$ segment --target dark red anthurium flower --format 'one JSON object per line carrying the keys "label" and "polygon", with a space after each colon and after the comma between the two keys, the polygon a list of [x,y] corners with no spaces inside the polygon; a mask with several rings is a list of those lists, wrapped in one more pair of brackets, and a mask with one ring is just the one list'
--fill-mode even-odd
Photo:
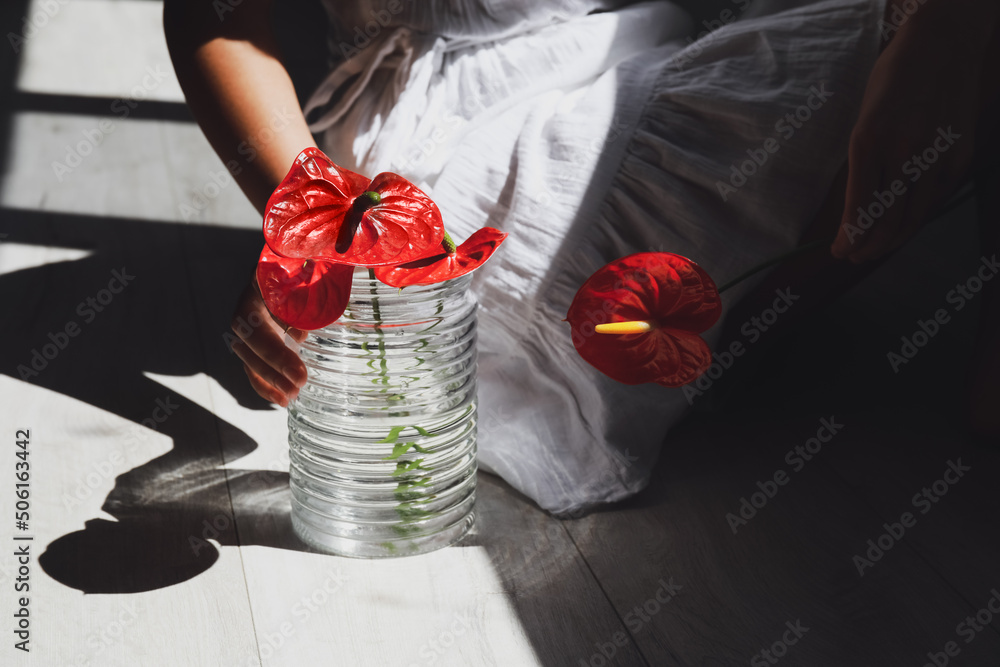
{"label": "dark red anthurium flower", "polygon": [[447,232],[441,246],[441,252],[411,262],[393,266],[385,266],[374,269],[377,279],[389,286],[400,288],[412,285],[425,285],[441,282],[467,274],[485,263],[508,234],[492,228],[486,227],[476,231],[464,242],[456,247]]}
{"label": "dark red anthurium flower", "polygon": [[284,323],[298,329],[309,330],[322,328],[337,320],[345,310],[349,299],[354,266],[321,260],[308,260],[279,257],[265,244],[256,269],[256,278],[264,302],[270,312]]}
{"label": "dark red anthurium flower", "polygon": [[637,253],[614,261],[594,273],[577,292],[567,315],[574,345],[583,359],[614,380],[631,385],[654,382],[669,387],[678,387],[693,381],[708,369],[712,361],[710,348],[698,334],[712,327],[721,315],[721,302],[716,285],[704,270],[687,258],[672,253]]}
{"label": "dark red anthurium flower", "polygon": [[442,242],[444,230],[440,211],[429,197],[406,179],[391,173],[381,173],[371,180],[336,165],[317,148],[308,147],[299,154],[285,178],[272,194],[268,202],[263,225],[265,240],[273,252],[283,257],[322,260],[369,267],[408,262],[424,257]]}

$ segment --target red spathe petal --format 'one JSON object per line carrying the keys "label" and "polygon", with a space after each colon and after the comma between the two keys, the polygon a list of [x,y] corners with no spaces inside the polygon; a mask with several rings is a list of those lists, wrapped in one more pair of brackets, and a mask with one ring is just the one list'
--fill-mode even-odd
{"label": "red spathe petal", "polygon": [[322,328],[336,321],[344,312],[348,303],[354,267],[331,262],[279,257],[266,246],[262,250],[256,273],[257,280],[263,299],[269,311],[285,323],[298,329],[309,330]]}
{"label": "red spathe petal", "polygon": [[[430,198],[409,181],[395,174],[383,173],[371,181],[358,174],[337,166],[317,148],[307,148],[297,157],[288,174],[269,199],[263,229],[266,242],[277,255],[292,258],[326,260],[339,263],[374,267],[412,261],[428,254],[441,242],[444,234],[440,211]],[[379,193],[381,201],[366,210],[355,208],[354,201],[367,190]]]}
{"label": "red spathe petal", "polygon": [[[700,376],[711,364],[711,351],[698,334],[714,325],[721,314],[721,303],[716,286],[707,273],[689,259],[671,253],[637,253],[612,262],[593,274],[578,291],[568,312],[574,346],[586,361],[611,378],[629,385],[653,382],[672,387],[683,386]],[[638,334],[597,334],[594,328],[598,324],[634,320],[652,320],[658,327],[651,332]]]}
{"label": "red spathe petal", "polygon": [[378,268],[375,272],[377,279],[390,286],[400,288],[412,285],[428,285],[456,278],[471,272],[486,262],[506,237],[506,233],[487,227],[476,231],[452,253],[443,252],[400,265]]}

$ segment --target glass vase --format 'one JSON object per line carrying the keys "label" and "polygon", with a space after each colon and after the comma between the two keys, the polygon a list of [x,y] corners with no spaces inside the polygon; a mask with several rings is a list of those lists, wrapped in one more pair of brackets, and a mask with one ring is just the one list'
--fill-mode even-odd
{"label": "glass vase", "polygon": [[461,539],[473,525],[477,467],[476,334],[476,301],[470,290],[471,275],[428,286],[413,286],[398,290],[377,281],[368,269],[355,269],[349,306],[338,322],[310,333],[298,351],[308,370],[308,380],[288,409],[293,528],[302,541],[322,551],[344,556],[372,558],[414,555],[445,547]]}

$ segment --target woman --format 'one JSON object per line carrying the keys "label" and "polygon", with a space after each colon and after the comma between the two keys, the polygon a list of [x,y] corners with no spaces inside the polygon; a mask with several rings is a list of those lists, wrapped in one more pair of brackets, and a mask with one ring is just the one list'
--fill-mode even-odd
{"label": "woman", "polygon": [[[561,513],[626,497],[644,487],[664,436],[690,405],[680,390],[616,385],[577,358],[561,320],[576,289],[598,266],[631,252],[661,250],[692,257],[720,282],[797,244],[805,234],[834,236],[831,256],[861,263],[874,261],[901,245],[970,173],[988,105],[995,103],[1000,3],[983,0],[735,0],[718,3],[700,23],[676,3],[597,0],[423,2],[358,0],[328,5],[334,68],[298,117],[247,161],[237,148],[297,102],[269,25],[269,0],[244,0],[226,12],[193,0],[167,0],[164,21],[174,65],[192,110],[221,160],[242,165],[236,178],[259,212],[301,148],[318,144],[336,163],[363,174],[397,171],[431,193],[456,239],[487,223],[511,233],[503,251],[477,273],[473,286],[481,303],[480,458],[484,468],[497,472],[548,510]],[[269,317],[234,347],[257,393],[284,407],[306,381],[306,370]],[[919,166],[920,183],[891,190],[911,160],[939,141],[936,164]],[[244,321],[267,312],[253,283],[242,296],[237,313]],[[876,222],[864,216],[875,195],[894,196]],[[840,212],[835,218],[816,216],[828,192]],[[737,301],[752,288],[747,283],[733,290]]]}

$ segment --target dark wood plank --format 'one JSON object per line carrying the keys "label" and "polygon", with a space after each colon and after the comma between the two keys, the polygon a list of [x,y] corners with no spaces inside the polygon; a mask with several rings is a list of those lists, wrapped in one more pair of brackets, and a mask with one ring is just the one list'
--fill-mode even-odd
{"label": "dark wood plank", "polygon": [[[796,474],[783,458],[786,452],[816,434],[820,417],[776,422],[750,416],[732,417],[728,424],[694,424],[675,436],[649,490],[621,508],[570,522],[571,534],[622,615],[652,597],[660,580],[671,576],[684,587],[672,601],[633,634],[650,665],[747,664],[761,650],[782,639],[786,621],[800,622],[810,630],[788,652],[787,664],[842,665],[920,664],[927,651],[944,645],[956,624],[974,609],[905,541],[894,547],[885,562],[859,575],[852,559],[882,519],[853,488],[816,460]],[[789,479],[735,535],[726,517],[740,512],[741,499],[759,491],[757,481],[766,485],[782,469]],[[988,631],[962,654],[982,658],[1000,651],[1000,637]],[[837,435],[835,442],[864,437],[857,426]]]}

